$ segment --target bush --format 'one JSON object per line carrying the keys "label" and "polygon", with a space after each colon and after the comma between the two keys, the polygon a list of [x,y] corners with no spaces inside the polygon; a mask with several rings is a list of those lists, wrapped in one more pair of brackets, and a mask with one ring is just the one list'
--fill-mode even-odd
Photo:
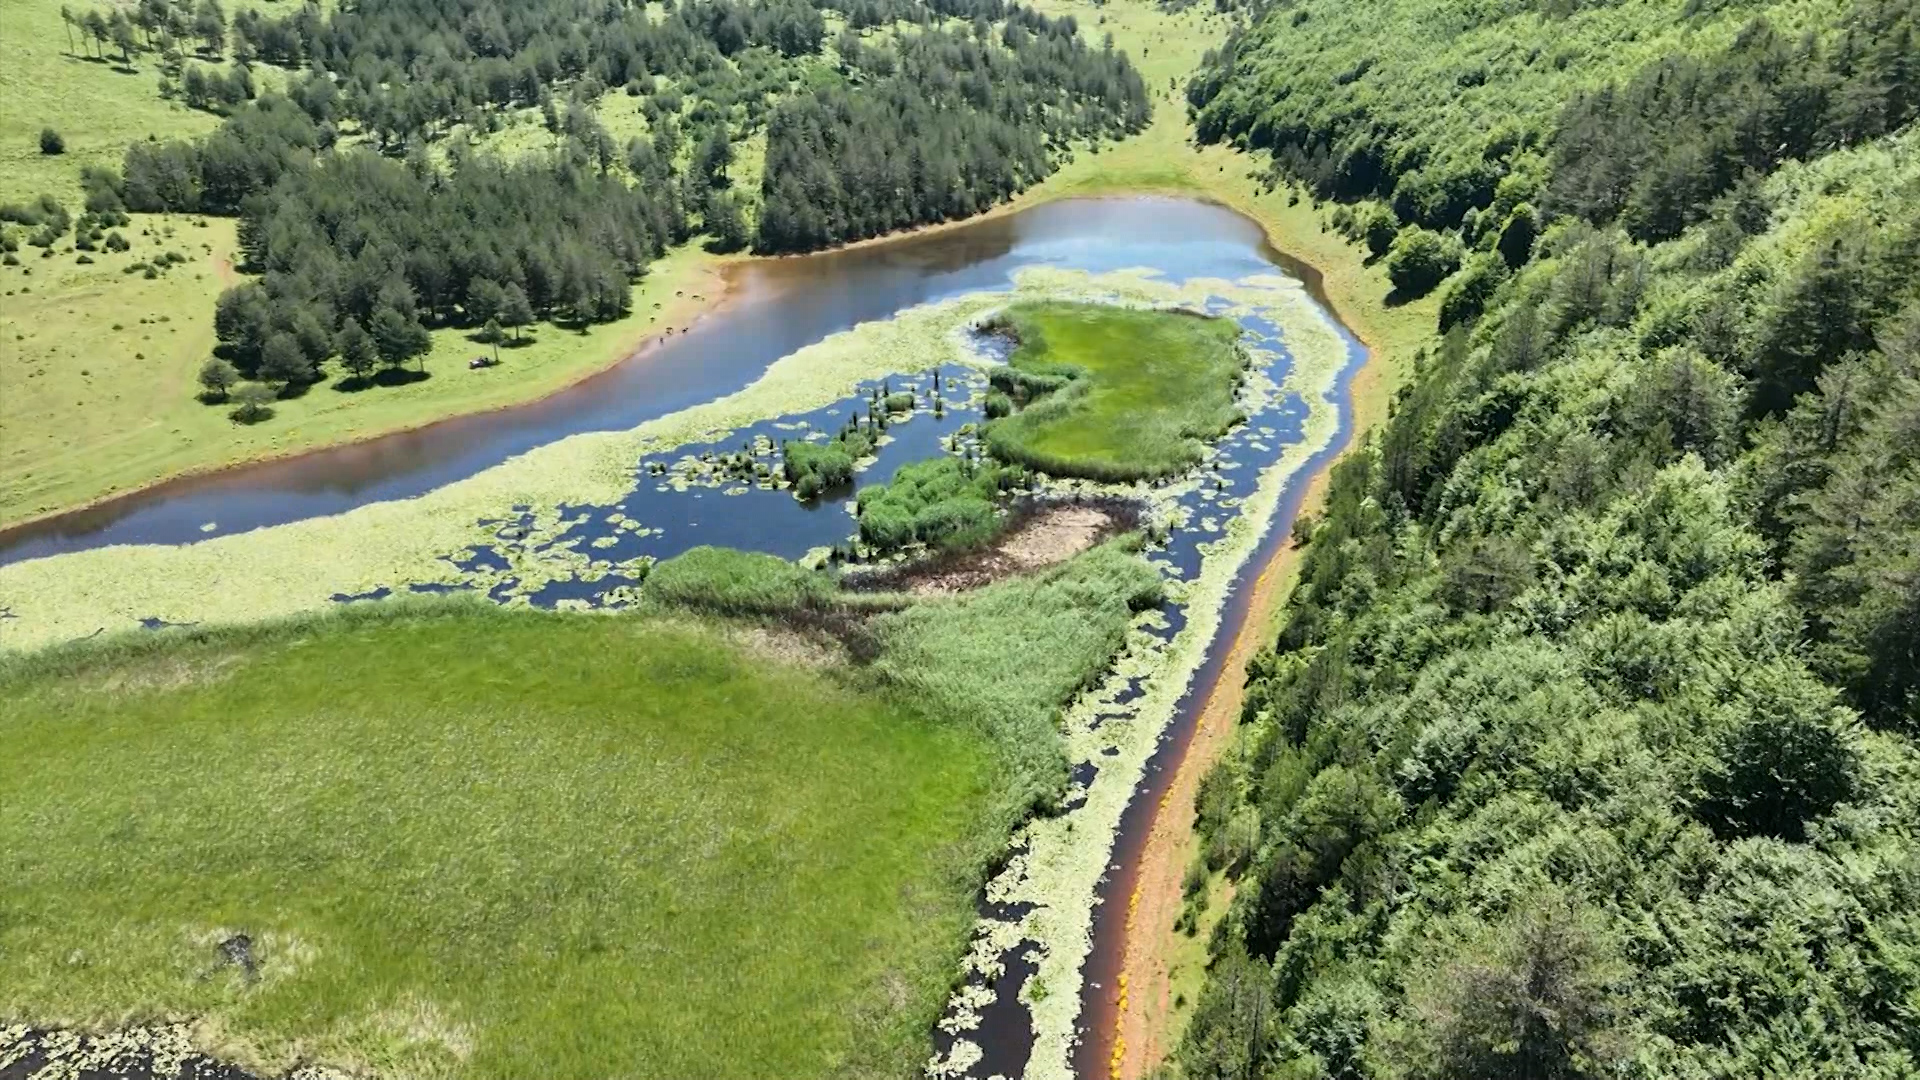
{"label": "bush", "polygon": [[232,388],[241,381],[241,374],[233,364],[223,358],[213,357],[205,363],[197,376],[209,400],[225,400]]}
{"label": "bush", "polygon": [[1012,414],[1012,402],[1007,394],[997,391],[992,391],[986,397],[984,403],[984,417],[989,420],[1002,418]]}
{"label": "bush", "polygon": [[915,404],[915,396],[910,392],[897,392],[888,395],[883,402],[883,407],[886,412],[893,413],[903,413],[912,411]]}
{"label": "bush", "polygon": [[1396,238],[1399,225],[1397,218],[1387,206],[1375,204],[1366,211],[1359,225],[1359,230],[1370,253],[1376,258],[1384,256],[1389,252]]}
{"label": "bush", "polygon": [[773,556],[701,545],[653,567],[646,577],[642,594],[661,603],[722,614],[753,615],[779,614],[830,606],[838,589],[830,577]]}
{"label": "bush", "polygon": [[994,500],[998,493],[1017,484],[1023,473],[1016,468],[972,465],[958,458],[942,457],[901,467],[891,483],[862,489],[857,499],[862,540],[879,552],[891,552],[918,543],[949,549],[965,548],[990,538],[1001,517]]}
{"label": "bush", "polygon": [[1849,713],[1838,707],[1833,692],[1810,677],[1763,667],[1744,685],[1736,708],[1740,715],[1714,738],[1713,752],[1699,781],[1706,796],[1700,807],[1702,818],[1723,837],[1764,835],[1792,841],[1804,839],[1806,822],[1825,815],[1852,795],[1860,764]]}
{"label": "bush", "polygon": [[272,388],[262,383],[253,382],[242,385],[231,396],[237,406],[230,414],[230,418],[239,423],[250,424],[261,422],[274,416],[271,404],[278,397]]}
{"label": "bush", "polygon": [[866,451],[870,447],[862,435],[858,444],[850,444],[845,438],[823,443],[796,441],[783,444],[783,474],[801,499],[811,499],[826,491],[849,484],[853,478],[856,460],[855,450]]}
{"label": "bush", "polygon": [[1387,263],[1388,275],[1396,290],[1410,298],[1417,298],[1430,292],[1460,266],[1461,248],[1458,240],[1418,226],[1408,226],[1400,231],[1393,242]]}
{"label": "bush", "polygon": [[63,136],[55,130],[49,127],[42,129],[39,135],[39,149],[42,154],[51,156],[63,154],[66,148]]}
{"label": "bush", "polygon": [[1495,292],[1509,275],[1508,263],[1497,253],[1486,253],[1477,256],[1453,284],[1442,303],[1439,326],[1443,332],[1454,326],[1472,322],[1480,316]]}

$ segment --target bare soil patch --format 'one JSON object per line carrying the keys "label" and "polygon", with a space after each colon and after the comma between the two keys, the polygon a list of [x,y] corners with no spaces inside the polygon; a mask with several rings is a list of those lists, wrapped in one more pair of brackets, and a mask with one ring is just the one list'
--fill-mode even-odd
{"label": "bare soil patch", "polygon": [[898,591],[920,596],[950,595],[973,590],[997,581],[1056,565],[1112,537],[1139,527],[1143,511],[1138,503],[1121,499],[1070,501],[1035,499],[1021,502],[1010,511],[1010,521],[993,543],[983,548],[927,558],[881,568],[850,570],[843,579],[844,586],[859,591]]}

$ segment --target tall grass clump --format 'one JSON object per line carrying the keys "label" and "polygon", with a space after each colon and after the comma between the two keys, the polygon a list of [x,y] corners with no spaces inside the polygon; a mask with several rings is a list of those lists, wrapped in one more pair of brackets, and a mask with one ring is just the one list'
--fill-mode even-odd
{"label": "tall grass clump", "polygon": [[643,596],[663,604],[723,615],[778,615],[833,606],[838,587],[829,576],[771,555],[701,545],[654,566],[645,579]]}
{"label": "tall grass clump", "polygon": [[1003,517],[996,496],[1025,482],[1025,470],[1015,466],[983,465],[951,456],[903,465],[889,483],[863,488],[857,498],[861,540],[880,553],[889,553],[918,543],[945,550],[959,550],[982,543],[994,536]]}
{"label": "tall grass clump", "polygon": [[1066,786],[1068,765],[1056,723],[1060,708],[1103,676],[1123,647],[1133,615],[1162,601],[1165,589],[1159,573],[1138,555],[1139,539],[1131,536],[1109,541],[1047,571],[876,617],[870,625],[880,647],[872,671],[935,714],[984,727],[1004,757],[995,812],[1009,825],[1029,813],[1054,809]]}
{"label": "tall grass clump", "polygon": [[858,461],[873,454],[874,443],[871,435],[861,430],[856,424],[839,432],[827,442],[789,441],[782,445],[783,473],[799,498],[807,500],[852,483]]}
{"label": "tall grass clump", "polygon": [[991,375],[996,390],[1021,409],[985,425],[982,438],[994,457],[1051,474],[1119,483],[1180,473],[1201,461],[1205,442],[1218,437],[1243,418],[1234,402],[1248,359],[1238,344],[1239,328],[1232,320],[1185,311],[1148,310],[1087,303],[1037,301],[1012,305],[987,330],[1007,334],[1017,343],[1007,366]]}

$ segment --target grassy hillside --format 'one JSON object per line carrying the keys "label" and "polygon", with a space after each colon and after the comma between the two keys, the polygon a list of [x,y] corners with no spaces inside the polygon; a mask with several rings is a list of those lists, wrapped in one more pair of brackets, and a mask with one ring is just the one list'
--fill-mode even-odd
{"label": "grassy hillside", "polygon": [[[0,115],[0,202],[21,201],[47,192],[78,206],[80,194],[79,172],[82,165],[117,166],[128,144],[152,137],[163,139],[206,133],[218,125],[219,117],[159,97],[157,65],[147,62],[123,68],[116,57],[96,59],[76,35],[71,47],[60,16],[61,0],[13,0],[0,11],[0,97],[8,106]],[[45,126],[58,131],[67,142],[64,155],[43,155],[37,137]]]}

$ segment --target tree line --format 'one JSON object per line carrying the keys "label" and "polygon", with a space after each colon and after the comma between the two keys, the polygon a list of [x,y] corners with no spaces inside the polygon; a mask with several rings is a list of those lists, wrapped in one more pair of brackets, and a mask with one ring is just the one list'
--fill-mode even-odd
{"label": "tree line", "polygon": [[[627,315],[631,286],[663,250],[703,229],[716,249],[807,250],[915,223],[976,213],[1049,173],[1070,140],[1106,138],[1138,128],[1147,113],[1141,80],[1121,53],[1085,45],[1073,20],[1054,20],[998,0],[952,0],[888,8],[909,33],[841,36],[826,67],[825,7],[800,0],[684,0],[655,18],[641,7],[574,0],[511,4],[490,0],[401,0],[324,11],[311,3],[279,18],[247,11],[212,32],[219,5],[208,6],[202,55],[231,54],[230,70],[186,68],[178,88],[188,104],[228,114],[218,129],[202,138],[134,143],[118,171],[90,169],[83,181],[89,213],[180,212],[238,216],[245,270],[260,275],[219,300],[219,357],[202,380],[216,399],[249,378],[297,390],[334,358],[357,380],[383,364],[397,370],[426,350],[432,327],[461,327],[493,340],[537,318],[584,325]],[[553,150],[510,165],[483,149],[509,110],[537,108]],[[734,190],[736,148],[763,125],[769,127],[766,178],[759,193]],[[645,121],[645,133],[617,145],[601,116],[616,90]],[[249,63],[289,67],[284,93],[258,94]],[[201,9],[153,0],[156,26]],[[932,24],[960,15],[975,20],[962,30]]]}
{"label": "tree line", "polygon": [[855,76],[850,85],[790,98],[776,110],[769,124],[760,222],[754,247],[761,252],[802,251],[875,236],[901,227],[970,216],[1007,198],[1051,173],[1069,140],[1123,136],[1144,126],[1150,112],[1141,78],[1121,53],[1086,47],[1071,19],[1055,21],[1034,16],[1009,19],[997,36],[983,20],[968,30],[930,29],[903,39],[895,50],[872,48],[847,34],[838,45],[841,61]]}

